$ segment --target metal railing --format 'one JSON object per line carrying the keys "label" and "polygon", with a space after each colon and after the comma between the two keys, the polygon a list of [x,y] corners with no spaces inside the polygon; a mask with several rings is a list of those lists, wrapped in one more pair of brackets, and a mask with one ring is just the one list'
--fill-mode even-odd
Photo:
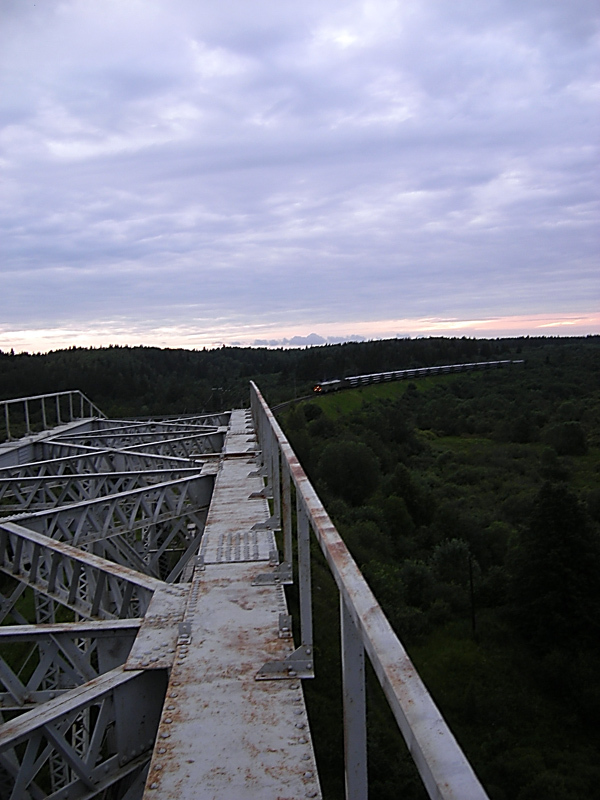
{"label": "metal railing", "polygon": [[[66,391],[5,400],[0,401],[5,423],[5,440],[9,441],[42,430],[46,430],[77,419],[93,417],[106,417],[79,389]],[[11,429],[11,410],[12,416],[13,430],[18,430],[17,435],[13,437]]]}
{"label": "metal railing", "polygon": [[299,593],[301,625],[301,651],[312,660],[312,613],[311,609],[309,533],[312,528],[339,590],[340,601],[346,800],[366,800],[368,792],[366,729],[366,705],[364,655],[368,656],[430,798],[439,800],[487,800],[487,795],[426,688],[347,548],[329,517],[275,418],[255,384],[251,382],[251,409],[262,453],[263,466],[273,494],[273,510],[272,525],[282,528],[284,551],[284,571],[291,572],[292,552],[292,483],[295,488],[297,515]]}

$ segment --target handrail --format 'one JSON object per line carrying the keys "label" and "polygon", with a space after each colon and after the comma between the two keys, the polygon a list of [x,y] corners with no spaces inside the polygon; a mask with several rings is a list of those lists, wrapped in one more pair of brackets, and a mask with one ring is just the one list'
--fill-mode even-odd
{"label": "handrail", "polygon": [[[78,419],[92,417],[105,418],[105,414],[79,390],[62,391],[12,399],[0,400],[0,407],[4,407],[5,435],[7,441],[12,441],[9,406],[22,405],[22,413],[21,422],[24,426],[25,435],[31,435],[33,431],[31,423],[32,413],[41,412],[41,430],[47,430],[58,425]],[[45,402],[50,400],[54,400],[53,407],[50,412],[52,418],[49,423],[49,409]],[[67,398],[67,402],[60,402],[62,398]]]}
{"label": "handrail", "polygon": [[[341,620],[346,788],[346,800],[367,800],[366,725],[364,678],[364,652],[368,656],[430,798],[437,800],[487,800],[487,795],[416,670],[323,506],[279,425],[256,385],[251,381],[251,407],[263,461],[273,494],[274,522],[282,524],[284,539],[284,560],[291,563],[291,511],[290,480],[295,485],[298,511],[298,533],[300,542],[307,518],[328,563],[340,594]],[[310,577],[302,576],[303,566],[300,562],[300,602],[303,646],[312,646],[310,601],[306,596],[306,585],[310,589]]]}

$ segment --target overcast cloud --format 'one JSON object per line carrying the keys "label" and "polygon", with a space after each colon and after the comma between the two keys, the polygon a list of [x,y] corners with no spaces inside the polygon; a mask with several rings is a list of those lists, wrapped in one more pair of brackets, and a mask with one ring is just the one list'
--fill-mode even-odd
{"label": "overcast cloud", "polygon": [[600,274],[598,262],[598,16],[596,0],[365,0],[304,0],[302,4],[272,0],[36,0],[0,0],[1,317],[0,348],[42,349],[74,344],[140,343],[193,346],[221,343],[299,343],[422,333],[600,333]]}

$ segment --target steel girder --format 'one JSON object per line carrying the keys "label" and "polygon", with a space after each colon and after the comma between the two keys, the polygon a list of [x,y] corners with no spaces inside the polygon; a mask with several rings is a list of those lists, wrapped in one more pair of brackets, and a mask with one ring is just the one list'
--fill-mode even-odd
{"label": "steel girder", "polygon": [[[213,483],[213,475],[202,476],[197,472],[185,477],[138,488],[33,512],[10,516],[4,519],[25,525],[50,537],[78,545],[98,543],[97,553],[139,570],[158,575],[161,557],[169,550],[185,553],[197,532],[202,530],[209,504]],[[89,479],[71,479],[72,488],[67,490],[71,495],[86,492]],[[80,484],[80,489],[74,488],[74,484]]]}
{"label": "steel girder", "polygon": [[139,453],[114,449],[96,449],[91,447],[75,455],[47,459],[43,458],[38,461],[20,463],[16,465],[0,465],[0,479],[14,481],[29,477],[57,476],[83,474],[90,476],[97,473],[148,471],[159,470],[199,469],[203,465],[218,457],[218,455],[206,454],[199,460],[179,457],[165,456],[149,453]]}
{"label": "steel girder", "polygon": [[198,476],[198,467],[176,469],[163,469],[97,473],[74,473],[55,476],[51,475],[21,476],[18,481],[11,477],[5,477],[0,471],[0,502],[3,514],[20,513],[56,508],[71,503],[90,500],[132,490],[181,477]]}
{"label": "steel girder", "polygon": [[188,589],[170,584],[192,573],[211,496],[227,414],[180,419],[119,421],[103,419],[85,420],[56,435],[48,432],[10,446],[0,458],[0,797],[15,800],[109,797],[121,800],[137,800],[141,797]]}
{"label": "steel girder", "polygon": [[[177,457],[189,459],[207,454],[219,453],[223,445],[224,433],[214,430],[209,433],[192,433],[185,435],[158,435],[154,437],[146,437],[134,436],[125,438],[122,434],[102,441],[103,446],[125,452],[132,451],[139,453],[149,452],[157,455]],[[43,441],[41,445],[46,458],[57,458],[88,451],[93,447],[93,437],[84,436],[80,442],[65,441],[57,439]]]}
{"label": "steel girder", "polygon": [[8,522],[0,525],[0,571],[87,619],[116,619],[142,615],[146,609],[154,592],[163,582],[61,542],[55,541],[46,536],[13,523]]}
{"label": "steel girder", "polygon": [[[0,726],[0,768],[4,773],[5,784],[11,785],[5,800],[37,800],[41,798],[80,800],[102,796],[108,787],[117,785],[117,796],[124,796],[139,773],[147,765],[154,743],[167,682],[166,670],[127,670],[117,667],[49,701],[39,708],[28,711]],[[44,770],[52,755],[59,758],[69,767],[67,784],[52,790]],[[72,729],[83,715],[88,725],[86,748],[82,752],[73,746]]]}
{"label": "steel girder", "polygon": [[[38,625],[20,625],[0,627],[0,649],[12,644],[13,657],[10,664],[0,656],[0,681],[6,691],[0,693],[0,709],[4,711],[21,711],[30,709],[88,681],[92,680],[101,674],[124,663],[142,623],[140,619],[131,619]],[[51,689],[44,687],[51,672],[56,685]]]}

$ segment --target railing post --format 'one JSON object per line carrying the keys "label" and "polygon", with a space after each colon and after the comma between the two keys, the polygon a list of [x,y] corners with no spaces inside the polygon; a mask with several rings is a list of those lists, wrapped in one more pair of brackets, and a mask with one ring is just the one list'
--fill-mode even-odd
{"label": "railing post", "polygon": [[9,405],[10,404],[6,403],[4,405],[6,426],[7,440],[10,441],[11,439],[10,427],[9,416]]}
{"label": "railing post", "polygon": [[43,396],[41,399],[41,406],[42,418],[43,430],[47,430],[48,426],[47,425],[46,411],[45,404],[45,399]]}
{"label": "railing post", "polygon": [[70,421],[72,422],[74,418],[73,405],[73,392],[69,392],[69,403]]}
{"label": "railing post", "polygon": [[272,473],[273,469],[272,450],[272,440],[271,433],[263,423],[262,430],[261,443],[262,457],[262,461],[268,488],[272,490]]}
{"label": "railing post", "polygon": [[270,432],[271,448],[271,472],[272,476],[271,481],[271,487],[273,498],[273,521],[278,529],[281,525],[281,494],[280,471],[280,449],[275,433],[271,428]]}
{"label": "railing post", "polygon": [[60,396],[58,393],[56,396],[56,405],[57,421],[57,425],[61,425],[60,406]]}
{"label": "railing post", "polygon": [[343,691],[344,739],[345,761],[345,792],[346,800],[367,800],[368,794],[367,759],[364,649],[359,632],[349,612],[342,593],[340,593],[341,641]]}
{"label": "railing post", "polygon": [[25,421],[26,427],[26,431],[27,435],[31,435],[30,423],[29,410],[28,401],[26,400],[25,399],[24,404]]}
{"label": "railing post", "polygon": [[293,556],[292,551],[292,519],[291,496],[291,481],[289,467],[286,460],[282,458],[282,526],[284,550],[284,562],[291,564]]}
{"label": "railing post", "polygon": [[301,631],[301,645],[312,649],[313,643],[311,580],[310,548],[309,531],[309,520],[301,499],[298,494],[297,499],[297,525],[298,547],[298,576]]}

